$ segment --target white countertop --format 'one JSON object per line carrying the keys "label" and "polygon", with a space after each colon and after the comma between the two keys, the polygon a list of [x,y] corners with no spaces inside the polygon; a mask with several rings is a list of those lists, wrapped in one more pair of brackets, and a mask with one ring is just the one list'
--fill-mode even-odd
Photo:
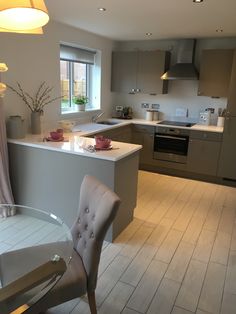
{"label": "white countertop", "polygon": [[[77,125],[74,129],[81,132],[79,133],[82,135],[91,135],[98,132],[99,131],[112,129],[117,128],[121,126],[132,124],[137,124],[154,126],[173,127],[169,125],[159,124],[157,124],[163,120],[154,121],[150,121],[143,119],[133,119],[129,120],[115,119],[106,119],[106,120],[119,122],[117,123],[119,124],[111,125],[107,125],[92,123]],[[202,131],[211,132],[217,132],[222,133],[223,131],[223,127],[218,127],[214,125],[209,125],[211,126],[196,124],[191,127],[176,126],[172,126],[175,128],[180,128],[185,129]]]}
{"label": "white countertop", "polygon": [[[84,136],[92,135],[100,131],[105,130],[103,131],[117,128],[121,126],[132,124],[140,124],[144,125],[157,126],[158,121],[149,121],[142,119],[122,120],[110,119],[108,120],[120,122],[118,124],[112,125],[108,125],[92,123],[81,124],[74,127],[74,132],[68,133],[64,133],[65,142],[51,142],[43,141],[44,137],[48,135],[48,133],[43,135],[36,135],[28,134],[25,138],[21,139],[8,139],[8,142],[17,144],[27,146],[68,153],[75,154],[88,157],[101,159],[113,161],[117,161],[141,149],[143,146],[132,144],[112,141],[112,150],[103,151],[89,152],[86,148],[90,145],[94,146],[94,139],[86,137]],[[211,126],[206,126],[197,124],[191,127],[179,127],[184,129],[204,131],[211,132],[223,132],[223,127]],[[163,127],[168,126],[162,124]]]}
{"label": "white countertop", "polygon": [[100,150],[93,152],[89,152],[86,148],[90,145],[94,146],[95,142],[93,138],[84,137],[79,135],[79,131],[75,133],[65,133],[65,142],[57,142],[43,141],[43,137],[39,135],[28,135],[22,139],[8,139],[8,142],[20,145],[49,150],[67,153],[88,157],[106,160],[113,161],[117,161],[126,157],[140,150],[143,146],[133,144],[111,141],[112,149],[108,150]]}
{"label": "white countertop", "polygon": [[129,121],[129,123],[138,124],[154,126],[158,126],[180,128],[184,129],[195,130],[211,132],[217,132],[222,133],[223,131],[223,127],[218,127],[214,125],[207,126],[205,125],[196,124],[191,127],[173,126],[161,124],[157,124],[163,120],[153,121],[149,121],[142,119],[131,119],[133,120],[121,120],[124,121],[127,123]]}

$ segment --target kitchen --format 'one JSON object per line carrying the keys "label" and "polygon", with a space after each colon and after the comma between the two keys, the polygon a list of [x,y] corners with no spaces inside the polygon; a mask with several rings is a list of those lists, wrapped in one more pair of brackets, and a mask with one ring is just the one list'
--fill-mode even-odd
{"label": "kitchen", "polygon": [[[157,49],[169,50],[173,47],[174,51],[172,55],[171,62],[176,63],[175,47],[177,47],[177,40],[146,40],[115,42],[88,32],[65,25],[55,21],[51,21],[49,25],[45,27],[45,32],[44,37],[28,37],[23,34],[21,38],[13,34],[1,34],[1,59],[8,63],[9,71],[4,74],[4,79],[8,84],[13,85],[18,81],[29,88],[29,91],[33,92],[40,82],[45,80],[45,72],[47,79],[54,87],[55,96],[60,94],[59,53],[59,42],[66,42],[72,44],[76,44],[79,38],[80,44],[85,47],[95,48],[101,50],[102,56],[103,71],[101,88],[102,102],[101,110],[105,112],[103,118],[110,118],[114,113],[116,105],[131,106],[133,111],[133,116],[138,119],[145,119],[146,115],[146,108],[141,107],[142,103],[156,104],[160,104],[160,110],[162,113],[161,120],[174,120],[176,113],[176,109],[188,109],[188,118],[198,121],[200,113],[207,108],[214,108],[216,113],[219,108],[226,108],[227,104],[227,98],[214,98],[197,95],[198,89],[198,81],[173,81],[168,84],[168,94],[153,96],[146,94],[136,94],[132,95],[128,94],[110,92],[111,60],[112,56],[112,52],[119,49],[123,50],[142,49],[142,50]],[[197,40],[196,59],[196,65],[199,69],[200,61],[200,52],[204,49],[234,49],[236,46],[236,41],[235,37],[222,38],[202,38]],[[29,126],[29,112],[21,102],[17,96],[11,93],[7,92],[4,99],[6,116],[15,115],[19,114],[23,116],[27,125]],[[45,130],[53,129],[57,127],[57,122],[62,119],[60,112],[60,104],[58,103],[45,109],[42,123]],[[77,119],[79,123],[87,122],[95,114],[84,112]]]}

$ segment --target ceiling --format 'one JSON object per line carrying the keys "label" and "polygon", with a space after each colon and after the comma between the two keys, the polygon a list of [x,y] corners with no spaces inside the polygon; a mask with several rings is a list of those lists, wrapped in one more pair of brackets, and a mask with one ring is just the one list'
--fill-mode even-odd
{"label": "ceiling", "polygon": [[[49,13],[51,19],[100,35],[116,40],[133,40],[156,39],[185,38],[227,37],[232,36],[236,36],[236,20],[235,16],[236,8],[236,0],[205,0],[201,3],[193,3],[193,0],[45,0]],[[102,12],[97,9],[103,6],[107,10]],[[146,35],[147,32],[152,32],[151,36]]]}

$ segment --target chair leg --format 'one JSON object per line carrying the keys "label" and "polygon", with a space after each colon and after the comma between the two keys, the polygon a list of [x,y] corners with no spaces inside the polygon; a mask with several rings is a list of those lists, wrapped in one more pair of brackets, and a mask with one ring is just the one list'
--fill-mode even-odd
{"label": "chair leg", "polygon": [[95,291],[91,292],[89,292],[87,293],[88,297],[89,305],[91,313],[92,314],[97,314],[96,304],[95,295]]}

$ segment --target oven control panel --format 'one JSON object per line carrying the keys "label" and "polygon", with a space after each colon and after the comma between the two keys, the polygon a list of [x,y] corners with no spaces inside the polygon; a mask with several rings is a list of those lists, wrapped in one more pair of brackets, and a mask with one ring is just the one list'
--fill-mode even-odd
{"label": "oven control panel", "polygon": [[189,130],[179,128],[171,127],[163,127],[157,126],[155,132],[156,130],[156,133],[168,134],[181,135],[186,135],[188,136],[190,132],[189,131]]}

